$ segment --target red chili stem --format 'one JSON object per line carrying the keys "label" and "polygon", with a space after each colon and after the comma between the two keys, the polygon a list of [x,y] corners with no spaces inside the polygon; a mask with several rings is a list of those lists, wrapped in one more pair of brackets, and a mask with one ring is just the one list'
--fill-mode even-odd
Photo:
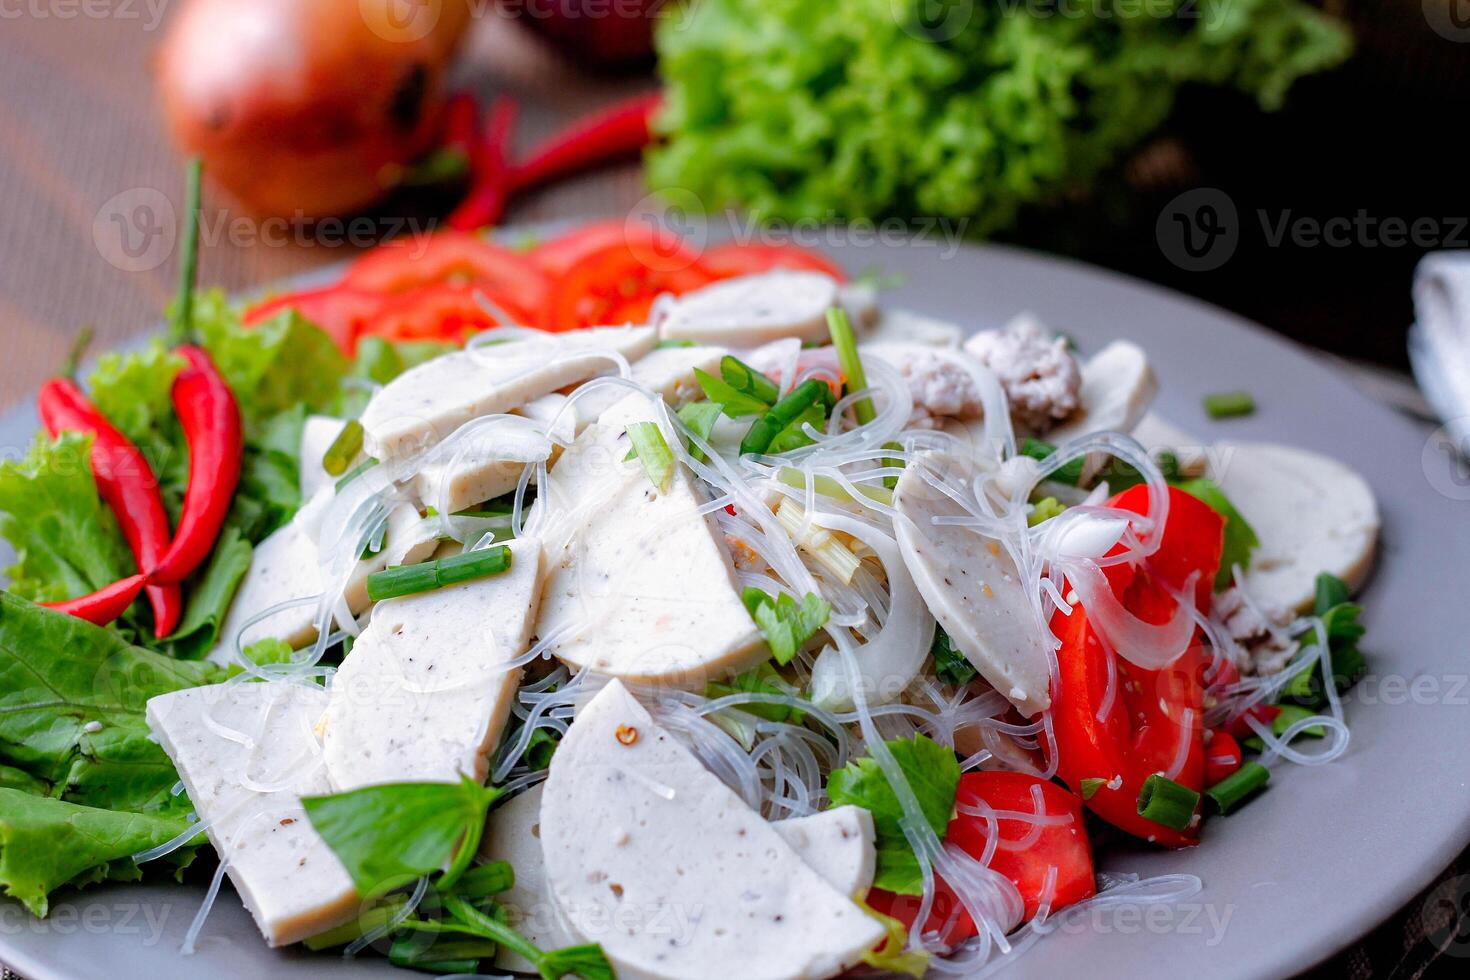
{"label": "red chili stem", "polygon": [[79,618],[98,626],[106,626],[121,616],[142,591],[146,578],[140,573],[113,583],[87,595],[60,602],[40,603],[45,607]]}
{"label": "red chili stem", "polygon": [[189,450],[189,479],[179,524],[168,551],[149,573],[150,583],[173,584],[182,581],[202,563],[212,549],[231,506],[239,479],[243,449],[243,436],[240,412],[229,387],[202,348],[183,345],[176,350],[189,362],[173,383],[172,398]]}
{"label": "red chili stem", "polygon": [[487,116],[485,131],[471,155],[472,182],[470,191],[448,219],[449,226],[455,230],[470,231],[496,223],[502,215],[511,191],[509,183],[510,165],[509,161],[513,132],[519,109],[519,104],[508,96],[495,99]]}
{"label": "red chili stem", "polygon": [[597,166],[638,155],[651,140],[651,120],[662,104],[662,93],[652,93],[627,99],[575,121],[533,149],[525,159],[511,169],[509,183],[512,191],[527,189]]}
{"label": "red chili stem", "polygon": [[[38,397],[38,408],[43,425],[53,438],[64,430],[92,434],[91,465],[100,495],[114,513],[140,571],[153,567],[169,548],[171,533],[157,478],[140,450],[96,409],[72,380],[58,377],[43,384]],[[146,590],[153,613],[156,634],[160,639],[172,633],[180,619],[183,603],[178,585],[150,585]]]}

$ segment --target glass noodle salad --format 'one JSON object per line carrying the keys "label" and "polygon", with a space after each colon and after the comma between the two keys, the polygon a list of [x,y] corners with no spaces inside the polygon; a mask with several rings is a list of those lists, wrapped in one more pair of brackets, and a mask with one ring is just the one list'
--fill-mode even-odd
{"label": "glass noodle salad", "polygon": [[985,331],[892,308],[826,257],[788,247],[721,245],[699,254],[668,238],[600,223],[516,249],[457,232],[367,253],[334,285],[237,306],[184,288],[169,343],[104,357],[87,379],[52,381],[41,397],[46,428],[25,460],[0,464],[0,527],[19,555],[0,613],[0,888],[41,916],[54,889],[166,874],[210,883],[181,952],[209,939],[208,913],[227,876],[267,941],[437,973],[814,978],[866,967],[918,976],[977,975],[1003,968],[1081,908],[1182,900],[1203,886],[1187,872],[1152,878],[1098,868],[1109,843],[1127,835],[1167,849],[1207,846],[1284,764],[1326,765],[1350,746],[1341,695],[1365,670],[1355,603],[1375,548],[1379,517],[1368,485],[1340,463],[1285,445],[1202,442],[1149,412],[1158,384],[1145,352],[1123,338],[1085,352],[1029,314]]}

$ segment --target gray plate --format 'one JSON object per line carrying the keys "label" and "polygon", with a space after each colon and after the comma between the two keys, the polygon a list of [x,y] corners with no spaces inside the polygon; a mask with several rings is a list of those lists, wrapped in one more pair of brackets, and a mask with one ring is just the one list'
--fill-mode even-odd
{"label": "gray plate", "polygon": [[[1046,938],[1009,971],[1010,976],[1115,976],[1132,975],[1236,978],[1285,975],[1312,965],[1360,936],[1408,901],[1470,841],[1470,788],[1460,760],[1470,735],[1465,637],[1470,636],[1470,602],[1462,595],[1470,543],[1470,491],[1432,468],[1424,432],[1379,406],[1301,350],[1217,309],[1121,277],[1053,258],[994,247],[967,247],[952,255],[937,247],[832,248],[849,269],[876,264],[907,279],[884,300],[978,329],[998,326],[1022,308],[1036,310],[1047,323],[1073,334],[1085,351],[1122,336],[1146,348],[1164,385],[1157,408],[1169,419],[1207,439],[1262,439],[1300,445],[1337,457],[1365,474],[1379,495],[1384,521],[1381,564],[1364,598],[1372,676],[1348,697],[1352,747],[1338,763],[1315,769],[1280,766],[1266,796],[1231,817],[1210,823],[1200,847],[1184,853],[1130,851],[1107,856],[1107,867],[1150,875],[1184,871],[1201,876],[1206,889],[1182,907],[1099,916]],[[196,956],[183,960],[176,951],[204,892],[202,885],[109,886],[57,897],[53,918],[37,923],[12,903],[0,902],[0,957],[34,979],[93,977],[157,979],[178,976],[301,977],[387,974],[385,963],[268,950],[228,886],[212,913]],[[1251,418],[1213,423],[1201,412],[1201,394],[1238,389],[1254,392],[1260,410]],[[0,419],[0,446],[23,446],[36,421],[28,406]]]}

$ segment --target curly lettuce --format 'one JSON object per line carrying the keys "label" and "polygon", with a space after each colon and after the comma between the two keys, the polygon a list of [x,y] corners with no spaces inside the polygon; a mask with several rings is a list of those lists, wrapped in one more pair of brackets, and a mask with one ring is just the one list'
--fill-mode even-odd
{"label": "curly lettuce", "polygon": [[927,216],[965,222],[970,233],[985,234],[1009,227],[1024,206],[1051,201],[1093,178],[1165,121],[1185,83],[1228,84],[1251,94],[1266,109],[1278,108],[1296,79],[1339,64],[1350,53],[1351,37],[1345,25],[1298,0],[1167,0],[1138,7],[991,3],[957,0],[939,6],[922,0],[849,0],[839,8],[806,0],[702,0],[661,21],[657,39],[667,96],[659,127],[668,140],[648,155],[648,178],[655,189],[687,191],[711,211],[737,205],[764,219],[815,220]]}

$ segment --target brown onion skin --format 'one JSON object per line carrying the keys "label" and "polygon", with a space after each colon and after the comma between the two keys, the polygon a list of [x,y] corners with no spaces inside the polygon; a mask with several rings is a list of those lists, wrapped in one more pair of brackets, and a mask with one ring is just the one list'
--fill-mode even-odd
{"label": "brown onion skin", "polygon": [[[383,177],[428,150],[437,134],[446,71],[471,16],[467,0],[440,0],[423,5],[395,4],[395,0],[189,0],[174,18],[157,56],[157,78],[163,109],[174,139],[185,153],[203,158],[207,175],[255,213],[312,219],[355,212],[377,201],[389,188]],[[385,11],[412,10],[413,19],[404,24],[384,19]]]}

